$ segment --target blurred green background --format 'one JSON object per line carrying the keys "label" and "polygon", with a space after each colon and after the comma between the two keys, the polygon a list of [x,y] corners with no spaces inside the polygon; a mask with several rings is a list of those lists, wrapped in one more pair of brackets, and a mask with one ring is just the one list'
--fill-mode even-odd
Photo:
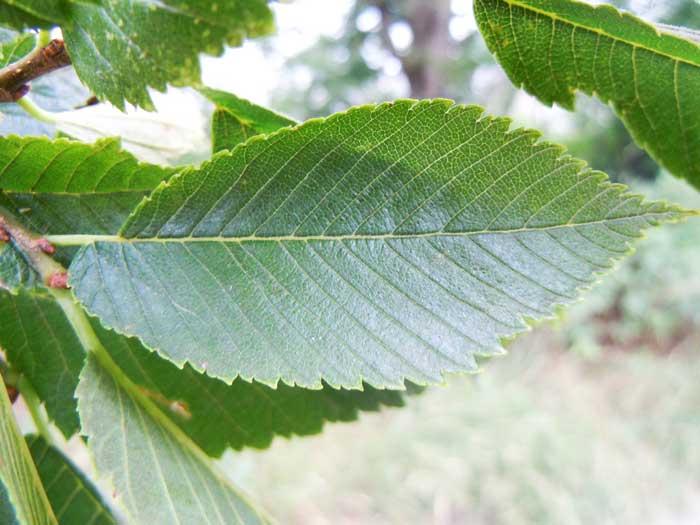
{"label": "blurred green background", "polygon": [[[224,460],[230,473],[283,524],[611,524],[700,524],[700,225],[696,222],[654,230],[636,253],[579,304],[511,345],[509,355],[484,364],[480,375],[450,378],[445,386],[431,388],[409,400],[407,408],[362,416],[358,423],[327,426],[322,436],[276,440],[270,450],[228,454]],[[266,95],[260,101],[300,119],[328,114],[351,105],[403,97],[444,97],[485,106],[492,113],[512,115],[517,124],[542,128],[547,139],[564,143],[572,153],[646,195],[700,208],[700,194],[662,171],[634,143],[610,109],[597,101],[580,95],[576,114],[545,106],[513,87],[490,55],[476,29],[469,1],[365,0],[337,2],[341,21],[325,19],[323,1],[300,0],[277,6],[280,34],[249,46],[265,60],[280,60]],[[700,29],[700,5],[693,0],[661,1],[644,0],[614,2],[648,19]],[[313,38],[303,28],[311,22],[332,27]],[[294,46],[295,30],[313,43]],[[297,25],[285,22],[292,16],[300,19]]]}

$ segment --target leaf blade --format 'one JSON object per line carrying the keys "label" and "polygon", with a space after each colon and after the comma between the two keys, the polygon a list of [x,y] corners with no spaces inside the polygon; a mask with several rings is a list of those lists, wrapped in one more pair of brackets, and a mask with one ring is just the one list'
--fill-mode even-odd
{"label": "leaf blade", "polygon": [[[384,407],[403,406],[403,392],[375,390],[368,386],[362,391],[334,390],[327,386],[320,390],[311,390],[282,387],[276,390],[260,384],[253,384],[238,380],[229,384],[197,372],[187,365],[181,370],[147,349],[134,338],[129,339],[104,328],[94,319],[91,324],[98,339],[122,371],[191,439],[209,455],[218,457],[229,448],[239,450],[245,447],[267,448],[276,436],[304,436],[319,433],[327,422],[346,422],[356,420],[360,411],[377,411]],[[48,415],[68,438],[79,429],[75,392],[86,353],[59,306],[51,297],[21,291],[15,296],[0,292],[0,316],[4,321],[0,333],[0,344],[13,368],[26,376],[46,406]]]}
{"label": "leaf blade", "polygon": [[80,301],[108,325],[137,337],[179,366],[186,363],[226,381],[238,376],[274,385],[278,382],[318,388],[323,380],[336,387],[358,388],[363,380],[374,386],[400,388],[406,379],[421,384],[441,381],[442,373],[475,369],[475,356],[503,353],[499,340],[528,329],[524,319],[550,317],[556,305],[569,303],[629,249],[629,243],[651,224],[683,218],[684,211],[661,203],[644,203],[570,157],[562,156],[562,148],[537,141],[538,134],[525,130],[509,131],[509,120],[483,117],[480,109],[440,100],[365,106],[249,141],[196,170],[179,174],[150,194],[125,224],[119,236],[85,245],[71,266],[71,282]]}
{"label": "leaf blade", "polygon": [[[0,376],[0,458],[0,496],[5,496],[7,500],[14,508],[15,517],[19,523],[30,523],[38,525],[58,525],[26,444],[16,423],[4,382]],[[6,516],[12,514],[3,509],[2,514]]]}
{"label": "leaf blade", "polygon": [[609,5],[591,6],[582,2],[567,0],[547,0],[543,2],[528,0],[479,0],[474,4],[477,22],[490,50],[494,53],[512,81],[549,105],[556,103],[569,110],[574,107],[574,92],[579,90],[611,104],[637,142],[674,175],[684,178],[700,189],[700,132],[692,121],[700,106],[700,46],[690,37],[680,39],[678,32],[650,25],[628,13],[624,13]]}
{"label": "leaf blade", "polygon": [[7,359],[14,369],[26,376],[45,405],[49,417],[68,439],[79,430],[79,424],[74,393],[78,383],[78,377],[83,365],[85,354],[74,332],[61,311],[50,297],[22,290],[16,295],[0,291],[0,315],[3,321],[0,331],[0,344],[6,352]]}
{"label": "leaf blade", "polygon": [[123,110],[125,101],[147,109],[153,108],[147,86],[164,92],[168,83],[175,85],[198,85],[200,74],[198,54],[204,52],[214,55],[222,54],[225,44],[238,47],[243,39],[269,33],[273,27],[272,13],[264,0],[246,0],[235,2],[168,1],[159,3],[136,3],[120,1],[94,5],[75,3],[71,4],[69,23],[63,28],[64,36],[78,75],[99,96]]}
{"label": "leaf blade", "polygon": [[[87,361],[77,393],[82,425],[99,471],[111,477],[115,487],[126,504],[126,509],[132,521],[141,524],[166,523],[197,523],[201,522],[249,524],[268,523],[266,519],[256,512],[209,463],[207,459],[195,451],[182,437],[165,430],[153,412],[145,410],[134,394],[123,387],[90,356]],[[118,432],[123,445],[122,454],[109,453],[105,445],[111,442],[114,432]],[[150,469],[140,469],[144,465],[150,465]]]}
{"label": "leaf blade", "polygon": [[106,139],[90,144],[64,139],[51,140],[45,137],[27,137],[9,136],[0,138],[0,202],[16,212],[30,228],[43,234],[107,234],[116,232],[133,208],[150,191],[173,174],[177,170],[139,162],[129,153],[122,150],[118,139]]}
{"label": "leaf blade", "polygon": [[41,479],[47,491],[48,498],[53,508],[57,509],[56,514],[59,525],[70,525],[78,523],[97,525],[116,525],[117,522],[108,506],[103,501],[98,491],[86,477],[57,449],[45,441],[42,437],[35,435],[29,435],[25,438]]}

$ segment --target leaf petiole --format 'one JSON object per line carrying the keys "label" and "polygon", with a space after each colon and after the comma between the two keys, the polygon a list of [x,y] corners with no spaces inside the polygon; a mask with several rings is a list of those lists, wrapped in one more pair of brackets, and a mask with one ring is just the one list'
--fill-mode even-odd
{"label": "leaf petiole", "polygon": [[36,48],[38,49],[46,47],[50,43],[51,39],[50,31],[46,30],[39,30],[37,34],[36,41]]}
{"label": "leaf petiole", "polygon": [[56,124],[57,120],[54,115],[50,112],[46,111],[42,109],[33,102],[26,96],[17,101],[17,104],[25,110],[30,116],[39,121],[51,124]]}
{"label": "leaf petiole", "polygon": [[41,407],[41,401],[39,397],[31,384],[25,376],[21,375],[18,380],[16,385],[27,407],[37,431],[48,443],[53,444],[53,439],[45,417]]}

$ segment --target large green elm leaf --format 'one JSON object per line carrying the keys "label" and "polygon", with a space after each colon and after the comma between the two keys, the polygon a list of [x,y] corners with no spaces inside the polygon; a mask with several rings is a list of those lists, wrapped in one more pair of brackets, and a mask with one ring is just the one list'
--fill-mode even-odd
{"label": "large green elm leaf", "polygon": [[85,354],[76,336],[61,310],[51,297],[28,292],[20,291],[16,296],[0,290],[0,346],[5,350],[7,359],[14,369],[26,376],[45,405],[49,416],[66,437],[73,435],[79,428],[79,424],[74,393],[78,383],[78,378],[84,362]]}
{"label": "large green elm leaf", "polygon": [[378,387],[402,387],[405,378],[418,383],[440,382],[443,373],[476,369],[475,356],[502,354],[501,339],[526,330],[526,320],[550,317],[556,305],[570,303],[629,250],[630,244],[650,225],[683,217],[687,213],[660,202],[645,203],[574,158],[562,155],[562,147],[539,141],[536,131],[509,129],[509,119],[485,117],[476,106],[458,106],[444,100],[369,105],[252,139],[195,170],[180,173],[155,190],[127,221],[119,236],[96,237],[79,251],[70,268],[72,287],[86,308],[119,332],[136,336],[168,359],[228,380],[240,376],[275,385],[277,381],[319,388],[323,379],[332,386],[359,387],[363,381]]}
{"label": "large green elm leaf", "polygon": [[114,233],[146,194],[173,173],[173,169],[138,162],[131,154],[121,150],[119,139],[106,139],[90,144],[63,139],[52,140],[45,137],[24,137],[10,136],[0,138],[0,203],[15,209],[29,227],[41,233],[49,234],[92,233]]}
{"label": "large green elm leaf", "polygon": [[[7,519],[10,525],[15,520],[21,525],[58,525],[52,510],[26,443],[22,436],[15,420],[4,382],[0,375],[0,517]],[[15,511],[8,508],[11,504]]]}
{"label": "large green elm leaf", "polygon": [[118,499],[122,500],[131,524],[140,525],[217,523],[222,525],[267,523],[215,468],[204,454],[154,407],[144,408],[142,394],[136,393],[136,386],[127,387],[104,369],[91,354],[87,361],[77,393],[82,429],[95,460],[98,472],[112,480]]}
{"label": "large green elm leaf", "polygon": [[271,133],[281,128],[297,124],[293,120],[227,92],[207,88],[203,88],[199,91],[216,105],[212,120],[212,148],[214,153],[226,149],[231,149],[251,137],[260,134]]}
{"label": "large green elm leaf", "polygon": [[25,438],[50,503],[55,512],[59,525],[116,525],[117,522],[108,506],[104,503],[98,491],[88,479],[57,449],[46,442],[41,436],[30,435]]}
{"label": "large green elm leaf", "polygon": [[611,104],[639,144],[646,149],[668,170],[700,189],[700,45],[692,39],[679,38],[679,32],[655,27],[629,14],[620,12],[608,5],[592,6],[572,0],[476,0],[474,5],[477,21],[490,50],[495,54],[512,81],[548,104],[556,103],[567,109],[573,109],[575,91],[579,90]]}

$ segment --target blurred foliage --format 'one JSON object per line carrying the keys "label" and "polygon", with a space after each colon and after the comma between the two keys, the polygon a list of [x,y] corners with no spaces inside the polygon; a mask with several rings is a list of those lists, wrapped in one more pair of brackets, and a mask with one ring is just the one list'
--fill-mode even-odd
{"label": "blurred foliage", "polygon": [[[652,351],[668,355],[697,332],[700,325],[700,230],[695,220],[687,223],[652,231],[644,242],[638,244],[637,255],[626,260],[606,281],[605,286],[597,287],[567,314],[565,326],[570,347],[588,356],[598,356],[603,350],[632,351]],[[688,207],[700,209],[700,195],[684,182],[663,173],[655,184],[626,181],[633,184],[634,189],[650,197],[680,202]]]}
{"label": "blurred foliage", "polygon": [[605,362],[583,366],[578,355],[561,351],[559,336],[545,329],[539,330],[513,347],[509,356],[491,361],[484,372],[474,378],[451,377],[447,387],[434,387],[409,402],[407,409],[363,416],[355,425],[329,427],[322,435],[306,440],[277,441],[265,454],[249,452],[228,459],[237,479],[261,502],[274,510],[281,523],[293,525],[374,525],[394,523],[453,525],[672,524],[697,523],[700,515],[700,484],[696,475],[700,466],[700,418],[696,417],[700,394],[700,357],[690,342],[671,357],[661,360],[652,354],[611,355]]}
{"label": "blurred foliage", "polygon": [[[544,129],[548,137],[569,145],[571,153],[585,159],[595,168],[607,172],[615,181],[629,178],[654,179],[659,167],[634,142],[610,109],[590,97],[580,96],[576,113],[557,112],[553,118],[569,120],[566,134],[555,131],[562,126],[519,114],[521,106],[539,107],[544,114],[546,108],[533,98],[514,88],[488,51],[473,22],[471,0],[423,2],[416,0],[357,0],[351,10],[342,32],[333,38],[324,38],[314,46],[288,61],[289,70],[280,81],[271,105],[300,119],[329,114],[353,105],[409,96],[423,96],[406,71],[419,62],[440,79],[439,89],[427,96],[443,96],[460,102],[481,104],[491,112],[511,115],[520,124]],[[649,20],[700,29],[700,7],[695,0],[612,0],[613,4]],[[431,6],[443,24],[428,29],[446,35],[439,49],[419,49],[416,44],[431,39],[418,33],[426,31],[426,24],[420,25],[426,5]],[[403,35],[412,35],[412,44],[399,48],[390,36],[394,30]],[[446,16],[441,15],[441,10],[447,10]]]}

